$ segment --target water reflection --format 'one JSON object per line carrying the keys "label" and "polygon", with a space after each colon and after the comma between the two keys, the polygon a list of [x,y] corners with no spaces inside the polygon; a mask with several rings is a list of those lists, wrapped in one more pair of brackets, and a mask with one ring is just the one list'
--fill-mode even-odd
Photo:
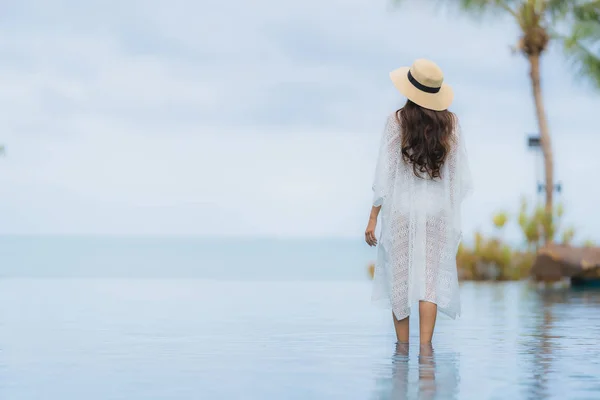
{"label": "water reflection", "polygon": [[435,398],[436,390],[436,381],[435,377],[436,369],[436,365],[433,352],[433,345],[420,345],[419,364],[419,391],[420,395],[419,398],[427,399],[431,399]]}
{"label": "water reflection", "polygon": [[532,356],[531,382],[528,386],[528,398],[535,399],[547,398],[549,394],[548,381],[550,375],[552,371],[553,353],[552,337],[551,335],[553,324],[552,302],[550,297],[542,296],[541,301],[541,317],[536,318],[537,322],[535,327],[533,328],[531,340],[527,341],[525,351]]}
{"label": "water reflection", "polygon": [[385,395],[388,390],[383,391],[384,396],[378,398],[383,399],[406,398],[407,396],[409,384],[408,385],[409,377],[409,346],[405,344],[397,344],[395,351],[392,357],[392,363],[391,384],[388,395]]}
{"label": "water reflection", "polygon": [[[530,371],[526,380],[525,391],[528,399],[538,399],[549,398],[553,396],[552,383],[558,379],[560,374],[566,373],[560,364],[565,358],[564,353],[566,349],[565,342],[577,339],[577,334],[572,329],[583,325],[573,318],[575,314],[573,307],[580,305],[600,305],[600,291],[592,289],[582,290],[571,288],[550,289],[549,288],[534,291],[534,301],[530,306],[537,311],[529,321],[526,338],[522,352],[530,357]],[[585,339],[583,343],[585,347],[594,344]]]}
{"label": "water reflection", "polygon": [[[382,400],[403,399],[424,399],[428,400],[439,399],[454,399],[458,396],[459,373],[459,353],[439,353],[435,351],[432,345],[410,346],[402,344],[398,344],[392,357],[391,370],[388,378],[381,380],[374,398]],[[417,353],[417,363],[413,363],[410,356],[413,351]]]}
{"label": "water reflection", "polygon": [[547,307],[553,304],[579,304],[596,305],[600,304],[600,288],[586,288],[566,287],[568,288],[552,289],[547,289],[537,290],[536,293],[539,300]]}
{"label": "water reflection", "polygon": [[222,282],[187,280],[0,280],[0,398],[22,400],[56,399],[66,400],[231,399],[257,400],[270,399],[302,400],[307,399],[533,399],[537,400],[600,399],[600,291],[569,289],[539,290],[527,282],[494,284],[466,283],[460,287],[464,310],[460,320],[438,319],[433,348],[420,348],[418,341],[418,320],[414,322],[411,347],[393,347],[394,333],[387,309],[378,314],[367,300],[372,291],[368,284],[348,282]]}

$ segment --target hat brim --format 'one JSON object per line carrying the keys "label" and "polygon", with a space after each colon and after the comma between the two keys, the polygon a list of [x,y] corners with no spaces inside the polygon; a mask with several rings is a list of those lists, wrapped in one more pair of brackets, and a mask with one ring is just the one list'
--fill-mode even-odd
{"label": "hat brim", "polygon": [[444,83],[442,85],[439,92],[435,93],[428,93],[421,90],[414,86],[408,79],[408,73],[411,67],[403,67],[395,70],[390,73],[390,77],[394,85],[398,91],[410,100],[422,107],[437,111],[447,110],[452,103],[454,98],[454,93],[452,87]]}

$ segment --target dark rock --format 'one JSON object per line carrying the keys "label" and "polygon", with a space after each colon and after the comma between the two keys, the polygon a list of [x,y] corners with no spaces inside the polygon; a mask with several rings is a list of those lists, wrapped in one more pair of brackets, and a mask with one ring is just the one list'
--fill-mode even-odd
{"label": "dark rock", "polygon": [[577,279],[581,278],[592,279],[596,278],[600,279],[600,247],[575,247],[554,244],[544,247],[539,250],[531,270],[532,277],[539,281],[557,281],[566,278]]}

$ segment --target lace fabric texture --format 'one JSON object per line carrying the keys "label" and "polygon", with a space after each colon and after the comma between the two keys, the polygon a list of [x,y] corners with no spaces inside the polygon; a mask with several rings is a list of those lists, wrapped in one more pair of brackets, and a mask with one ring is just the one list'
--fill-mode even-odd
{"label": "lace fabric texture", "polygon": [[419,178],[414,175],[412,166],[403,161],[401,153],[401,128],[398,116],[394,113],[388,117],[381,141],[373,186],[373,205],[381,207],[381,228],[374,277],[372,300],[393,310],[397,319],[409,317],[412,304],[422,300],[437,303],[439,311],[455,319],[460,313],[460,302],[456,263],[456,254],[462,235],[460,223],[461,202],[472,190],[472,183],[465,145],[459,127],[455,128],[453,145],[441,169],[441,179],[432,180]]}

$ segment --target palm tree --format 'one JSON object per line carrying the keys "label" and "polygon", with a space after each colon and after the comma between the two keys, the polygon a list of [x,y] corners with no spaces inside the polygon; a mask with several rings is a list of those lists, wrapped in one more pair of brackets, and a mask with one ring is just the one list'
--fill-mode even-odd
{"label": "palm tree", "polygon": [[540,136],[541,146],[544,158],[546,212],[551,213],[553,209],[554,175],[553,155],[547,118],[542,96],[540,73],[540,60],[551,42],[560,44],[568,60],[572,62],[579,76],[587,79],[600,90],[600,0],[439,0],[445,3],[458,5],[462,10],[479,14],[486,12],[494,12],[510,16],[518,25],[521,33],[517,45],[514,50],[524,55],[530,63],[530,77]]}

